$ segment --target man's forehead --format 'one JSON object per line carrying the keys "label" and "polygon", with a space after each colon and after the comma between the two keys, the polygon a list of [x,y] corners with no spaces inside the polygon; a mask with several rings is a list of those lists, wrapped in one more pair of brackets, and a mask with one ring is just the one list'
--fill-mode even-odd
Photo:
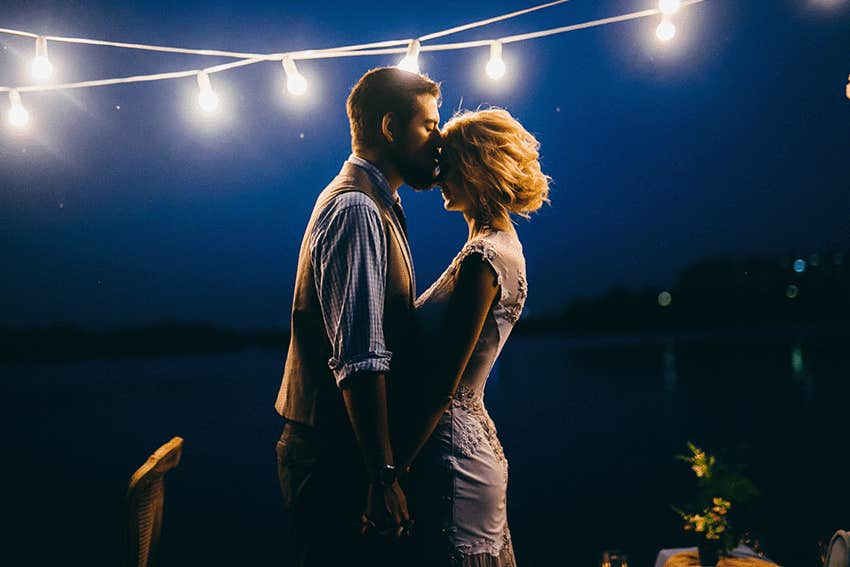
{"label": "man's forehead", "polygon": [[433,120],[439,123],[439,104],[437,98],[428,94],[422,94],[417,97],[416,112],[416,116],[421,117],[425,120]]}

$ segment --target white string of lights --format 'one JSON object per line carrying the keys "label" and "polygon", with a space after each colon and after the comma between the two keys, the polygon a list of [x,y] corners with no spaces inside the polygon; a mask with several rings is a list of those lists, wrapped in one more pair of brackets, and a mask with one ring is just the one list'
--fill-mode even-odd
{"label": "white string of lights", "polygon": [[41,36],[29,32],[0,28],[0,33],[29,37],[36,39],[36,55],[32,64],[32,74],[37,80],[46,81],[52,76],[53,67],[47,56],[47,40],[52,41],[145,50],[228,57],[239,60],[201,69],[58,84],[39,84],[16,87],[0,86],[0,92],[9,92],[10,107],[7,120],[18,129],[28,124],[29,114],[21,101],[21,93],[72,89],[183,78],[195,76],[199,87],[198,103],[202,110],[211,114],[219,108],[219,100],[210,82],[209,75],[266,61],[280,61],[285,72],[287,89],[291,95],[303,95],[307,90],[307,82],[296,66],[296,60],[303,60],[395,54],[405,53],[397,67],[413,72],[419,72],[418,56],[423,51],[443,51],[489,46],[490,56],[485,70],[488,77],[496,81],[505,75],[507,68],[502,57],[503,45],[558,34],[642,18],[661,15],[663,19],[655,31],[658,39],[669,42],[675,35],[675,27],[672,22],[672,15],[680,9],[706,0],[660,0],[657,8],[571,25],[493,39],[428,45],[422,45],[422,42],[565,3],[570,0],[557,0],[526,9],[437,32],[409,40],[391,40],[364,44],[280,53],[249,53],[215,50],[204,50],[53,36]]}
{"label": "white string of lights", "polygon": [[548,3],[535,6],[525,9],[475,22],[436,32],[419,37],[418,41],[423,42],[447,36],[471,29],[492,24],[497,22],[527,14],[536,11],[556,6],[571,1],[569,0],[557,0]]}
{"label": "white string of lights", "polygon": [[[103,46],[140,50],[212,56],[218,56],[245,59],[264,58],[279,59],[285,54],[276,53],[271,54],[238,52],[221,50],[197,49],[146,44],[119,42],[82,38],[55,36],[43,36],[30,32],[5,28],[0,28],[0,34],[6,34],[32,38],[45,43],[46,41]],[[571,0],[556,0],[551,2],[490,18],[439,31],[419,37],[419,41],[427,41],[523,15],[565,3]],[[407,44],[410,40],[390,40],[373,43],[326,48],[318,51],[345,51],[395,46]],[[289,55],[297,55],[305,52],[291,52]]]}

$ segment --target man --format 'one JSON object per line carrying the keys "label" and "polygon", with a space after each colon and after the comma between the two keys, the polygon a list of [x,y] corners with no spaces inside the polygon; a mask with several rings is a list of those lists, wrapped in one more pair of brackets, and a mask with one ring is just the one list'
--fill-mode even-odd
{"label": "man", "polygon": [[388,428],[387,385],[396,363],[412,345],[415,282],[405,220],[397,192],[402,182],[416,189],[429,189],[435,182],[439,151],[439,85],[426,77],[395,68],[379,68],[366,73],[353,88],[346,104],[351,130],[352,153],[337,176],[318,197],[301,245],[292,310],[291,338],[276,409],[287,421],[277,448],[280,485],[293,527],[292,544],[298,566],[399,565],[392,557],[393,543],[409,526],[406,497],[398,482]]}

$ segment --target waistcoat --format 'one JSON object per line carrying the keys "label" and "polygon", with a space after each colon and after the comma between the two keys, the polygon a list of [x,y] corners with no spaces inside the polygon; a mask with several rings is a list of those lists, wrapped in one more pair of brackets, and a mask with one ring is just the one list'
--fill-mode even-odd
{"label": "waistcoat", "polygon": [[[392,209],[380,195],[380,189],[374,184],[366,171],[356,165],[345,162],[341,171],[322,192],[317,199],[301,244],[292,305],[290,341],[281,385],[275,406],[278,412],[288,420],[314,427],[324,437],[342,435],[347,438],[353,435],[341,394],[328,363],[332,355],[332,348],[323,320],[318,296],[310,250],[310,238],[319,215],[332,199],[344,193],[358,191],[368,196],[379,209],[384,229],[387,265],[383,320],[385,347],[393,353],[391,367],[413,347],[413,303],[415,291],[413,287],[413,267],[406,236]],[[391,372],[386,378],[391,381]]]}

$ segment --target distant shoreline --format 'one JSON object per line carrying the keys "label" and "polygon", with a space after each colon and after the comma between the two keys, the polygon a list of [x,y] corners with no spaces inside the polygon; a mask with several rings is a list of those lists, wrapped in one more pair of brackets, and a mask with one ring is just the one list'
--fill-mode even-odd
{"label": "distant shoreline", "polygon": [[[586,337],[597,341],[612,337],[651,337],[687,339],[699,336],[720,338],[765,336],[803,337],[810,336],[848,338],[850,327],[850,272],[844,259],[850,257],[850,250],[836,251],[822,260],[814,254],[807,263],[793,255],[776,258],[709,258],[686,268],[672,286],[666,290],[613,288],[597,297],[573,302],[562,311],[522,318],[513,333],[519,336],[539,336]],[[139,327],[99,330],[85,329],[70,323],[58,323],[36,328],[0,328],[0,364],[29,361],[57,362],[110,357],[141,356],[145,357],[232,352],[254,348],[279,350],[283,355],[289,342],[288,328],[238,331],[209,324],[164,321]]]}
{"label": "distant shoreline", "polygon": [[[284,356],[289,340],[289,332],[279,330],[237,331],[206,324],[185,324],[169,322],[134,328],[91,330],[68,325],[54,325],[41,328],[19,329],[0,329],[0,365],[33,362],[60,363],[105,358],[181,356],[186,355],[228,353],[249,350],[277,350]],[[530,320],[522,321],[515,330],[513,337],[540,338],[546,337],[567,339],[580,344],[643,344],[669,341],[686,342],[710,340],[793,339],[840,339],[846,336],[846,329],[832,324],[809,326],[762,326],[620,329],[605,331],[597,329],[585,332],[556,325],[554,320]]]}

